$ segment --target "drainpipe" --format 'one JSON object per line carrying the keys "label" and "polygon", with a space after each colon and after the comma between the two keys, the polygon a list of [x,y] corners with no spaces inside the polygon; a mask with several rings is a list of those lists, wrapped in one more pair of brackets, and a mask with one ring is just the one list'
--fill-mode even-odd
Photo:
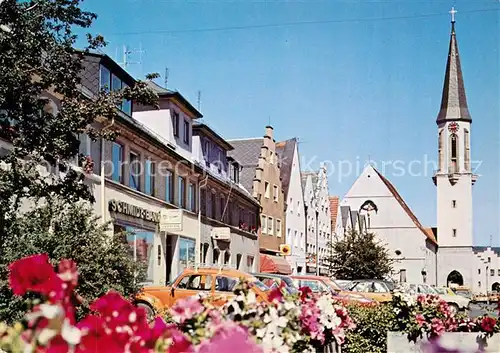
{"label": "drainpipe", "polygon": [[[105,156],[104,149],[104,138],[101,137],[101,169],[100,173],[101,193],[101,210],[102,220],[103,224],[106,224],[106,210],[105,189],[105,179],[104,160]],[[108,129],[112,126],[113,126],[115,121],[113,117],[112,120],[110,124],[106,126],[103,130]]]}
{"label": "drainpipe", "polygon": [[315,212],[316,216],[316,225],[315,229],[316,235],[316,258],[316,276],[319,276],[319,255],[318,257],[319,251],[319,241],[318,224],[319,212],[317,208],[316,208]]}
{"label": "drainpipe", "polygon": [[305,222],[305,240],[304,238],[305,244],[305,252],[306,256],[305,261],[305,272],[307,275],[307,261],[308,253],[307,249],[308,239],[308,215],[307,210],[308,212],[308,207],[305,201],[304,200]]}

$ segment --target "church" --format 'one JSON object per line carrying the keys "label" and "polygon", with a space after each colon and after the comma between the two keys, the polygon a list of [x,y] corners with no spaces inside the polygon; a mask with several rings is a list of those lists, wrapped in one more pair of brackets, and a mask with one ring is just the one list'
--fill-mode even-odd
{"label": "church", "polygon": [[367,165],[340,203],[335,230],[336,236],[340,237],[349,228],[343,216],[356,211],[364,221],[367,230],[375,233],[380,240],[386,244],[390,255],[395,260],[393,280],[411,283],[425,283],[438,286],[462,285],[471,289],[473,293],[485,293],[500,289],[500,248],[483,247],[473,246],[473,223],[472,194],[473,186],[478,178],[473,172],[471,164],[471,151],[470,147],[472,118],[468,108],[455,28],[455,12],[452,8],[451,34],[440,110],[436,119],[438,147],[438,169],[432,178],[437,189],[437,223],[435,228],[423,226],[391,182],[371,165]]}

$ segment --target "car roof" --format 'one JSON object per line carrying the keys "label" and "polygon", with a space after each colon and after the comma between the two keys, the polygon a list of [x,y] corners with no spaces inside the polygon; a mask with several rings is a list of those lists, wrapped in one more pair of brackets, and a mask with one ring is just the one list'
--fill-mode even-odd
{"label": "car roof", "polygon": [[294,279],[303,279],[320,280],[330,280],[328,277],[324,276],[306,275],[294,275],[290,277]]}
{"label": "car roof", "polygon": [[245,272],[234,269],[224,269],[213,267],[205,267],[196,269],[192,268],[188,268],[183,270],[182,274],[205,274],[222,275],[234,277],[235,277],[251,278],[255,276],[249,274]]}

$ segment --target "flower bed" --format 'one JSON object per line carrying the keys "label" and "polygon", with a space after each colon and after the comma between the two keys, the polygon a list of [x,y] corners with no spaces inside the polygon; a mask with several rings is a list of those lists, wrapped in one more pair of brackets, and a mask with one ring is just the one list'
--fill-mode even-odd
{"label": "flower bed", "polygon": [[307,289],[302,289],[299,295],[292,296],[285,294],[284,288],[277,288],[270,293],[271,304],[257,302],[254,292],[249,290],[249,283],[243,283],[235,292],[235,296],[222,308],[214,308],[205,297],[191,297],[176,303],[168,314],[172,322],[167,324],[163,318],[156,318],[153,324],[149,324],[144,309],[136,307],[116,293],[111,292],[94,301],[91,307],[92,313],[79,322],[75,321],[75,306],[78,301],[73,292],[79,279],[76,264],[70,260],[62,260],[57,273],[50,264],[46,255],[35,255],[17,261],[10,265],[9,283],[15,295],[23,295],[29,292],[38,294],[43,299],[34,303],[24,322],[11,327],[0,326],[0,349],[9,352],[28,352],[52,353],[73,352],[77,353],[98,352],[118,353],[123,352],[137,353],[156,352],[183,353],[236,352],[240,353],[275,352],[314,352],[332,344],[341,345],[344,341],[345,331],[355,327],[345,307],[329,295],[316,296]]}

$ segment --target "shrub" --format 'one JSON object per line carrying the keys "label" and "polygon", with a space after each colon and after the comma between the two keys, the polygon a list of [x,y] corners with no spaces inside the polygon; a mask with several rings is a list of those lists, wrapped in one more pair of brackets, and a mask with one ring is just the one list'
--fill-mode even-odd
{"label": "shrub", "polygon": [[88,311],[90,301],[100,296],[112,289],[117,291],[126,297],[132,296],[139,290],[138,283],[142,280],[144,271],[142,267],[131,260],[128,246],[121,237],[108,234],[108,225],[102,225],[89,206],[80,203],[69,205],[61,203],[56,203],[38,208],[17,219],[9,229],[2,251],[0,262],[0,321],[12,322],[21,319],[28,308],[26,300],[38,297],[29,293],[22,297],[13,295],[7,281],[8,264],[26,256],[39,253],[46,253],[54,264],[64,258],[72,259],[79,264],[79,272],[80,284],[75,291],[83,300],[77,311],[78,318]]}
{"label": "shrub", "polygon": [[368,352],[375,353],[387,353],[386,344],[387,332],[396,330],[396,316],[391,305],[389,304],[363,305],[361,304],[350,304],[347,308],[350,316],[356,325],[355,329],[347,332],[346,339],[342,351],[346,353],[364,353]]}

